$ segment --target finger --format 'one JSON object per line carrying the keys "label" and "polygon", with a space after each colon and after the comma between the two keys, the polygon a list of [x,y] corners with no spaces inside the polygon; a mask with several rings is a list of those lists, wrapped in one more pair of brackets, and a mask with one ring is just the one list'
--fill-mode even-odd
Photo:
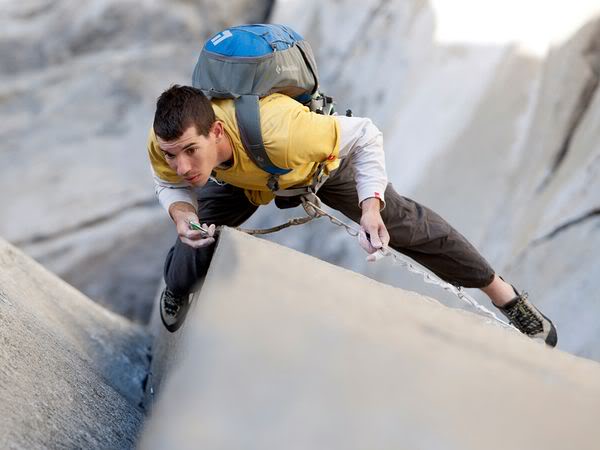
{"label": "finger", "polygon": [[215,224],[211,224],[208,229],[209,235],[210,237],[214,236],[216,230],[216,226]]}
{"label": "finger", "polygon": [[370,253],[370,244],[366,236],[366,234],[363,228],[361,227],[360,231],[358,236],[359,244],[364,250]]}
{"label": "finger", "polygon": [[191,240],[199,240],[205,238],[206,236],[205,232],[204,232],[197,230],[192,230],[188,229],[179,235],[182,237],[184,237]]}
{"label": "finger", "polygon": [[383,251],[380,250],[375,252],[374,253],[367,256],[366,260],[369,262],[375,262],[385,257],[386,256]]}
{"label": "finger", "polygon": [[371,244],[366,234],[365,230],[361,227],[358,238],[359,238],[359,244],[366,252],[370,253],[374,253],[376,250]]}
{"label": "finger", "polygon": [[380,231],[379,235],[384,248],[388,247],[390,240],[390,236],[388,231],[386,227],[382,225]]}
{"label": "finger", "polygon": [[210,226],[205,223],[204,222],[201,226],[204,231],[206,232],[205,236],[214,236],[214,235],[216,228],[215,224],[211,224]]}
{"label": "finger", "polygon": [[203,240],[194,241],[196,244],[196,248],[201,248],[206,247],[214,243],[215,241],[216,240],[212,237],[207,237],[209,238],[201,239]]}
{"label": "finger", "polygon": [[211,237],[203,239],[195,240],[193,240],[183,237],[182,236],[181,240],[183,243],[197,249],[206,247],[214,243],[215,239]]}
{"label": "finger", "polygon": [[383,246],[381,239],[379,235],[379,230],[377,226],[370,228],[369,232],[370,236],[370,242],[373,247],[377,249],[382,248]]}

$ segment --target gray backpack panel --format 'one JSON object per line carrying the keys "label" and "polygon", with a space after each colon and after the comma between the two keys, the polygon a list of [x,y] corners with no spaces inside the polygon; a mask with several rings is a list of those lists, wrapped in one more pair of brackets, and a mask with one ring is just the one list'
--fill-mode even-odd
{"label": "gray backpack panel", "polygon": [[274,93],[281,93],[295,98],[305,94],[312,95],[318,88],[318,75],[312,50],[307,41],[300,41],[288,49],[274,52],[260,57],[229,57],[202,50],[193,73],[193,86],[202,90],[210,98],[233,98],[243,95],[255,95],[262,97]]}

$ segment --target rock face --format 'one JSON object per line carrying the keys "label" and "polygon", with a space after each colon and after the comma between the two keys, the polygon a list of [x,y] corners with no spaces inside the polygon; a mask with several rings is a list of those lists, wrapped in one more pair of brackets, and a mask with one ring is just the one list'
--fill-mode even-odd
{"label": "rock face", "polygon": [[184,326],[174,335],[158,330],[152,367],[155,391],[150,419],[145,426],[138,448],[353,449],[530,449],[596,448],[600,433],[596,423],[600,394],[600,365],[542,345],[510,329],[488,324],[479,316],[444,306],[434,300],[383,284],[277,245],[227,229],[222,232],[206,281],[195,298]]}
{"label": "rock face", "polygon": [[117,315],[107,311],[59,279],[2,239],[0,243],[0,403],[0,447],[14,449],[51,448],[100,448],[123,449],[132,447],[143,416],[141,405],[143,386],[149,362],[149,335],[142,328]]}
{"label": "rock face", "polygon": [[[278,2],[272,20],[293,25],[314,45],[324,90],[337,99],[339,112],[351,107],[356,115],[370,116],[384,132],[388,176],[399,192],[435,209],[481,250],[497,271],[526,292],[557,323],[560,349],[600,360],[599,286],[600,252],[600,97],[598,93],[600,42],[600,8],[593,2],[554,2],[542,11],[528,2],[486,2],[485,8],[466,4],[447,5],[439,1],[392,2],[373,0],[356,9],[350,1],[327,3],[299,1]],[[278,242],[359,271],[389,283],[435,295],[396,267],[386,263],[367,267],[361,254],[342,232],[326,222],[273,238]],[[274,208],[255,218],[253,226],[276,222]]]}
{"label": "rock face", "polygon": [[[352,1],[289,0],[275,4],[272,20],[292,25],[309,39],[315,49],[325,90],[337,98],[339,112],[351,107],[356,115],[370,116],[384,132],[388,170],[397,190],[437,210],[479,247],[497,270],[524,291],[557,322],[561,349],[600,360],[600,327],[595,319],[600,311],[596,273],[600,272],[598,225],[599,160],[598,32],[598,7],[593,0],[551,2],[542,8],[536,2],[457,2],[367,0],[358,9]],[[201,41],[215,30],[234,23],[261,20],[271,2],[188,2],[96,0],[92,2],[34,0],[2,3],[0,46],[0,110],[2,146],[0,187],[6,196],[0,211],[0,234],[103,304],[142,322],[147,320],[165,253],[175,237],[167,218],[154,202],[144,144],[156,97],[169,83],[188,83]],[[274,237],[276,241],[393,284],[438,296],[387,263],[367,266],[358,247],[330,223],[317,223]],[[282,213],[271,207],[262,209],[249,226],[270,225],[298,211]],[[570,28],[552,35],[567,23]]]}
{"label": "rock face", "polygon": [[0,18],[0,115],[2,147],[0,154],[0,188],[4,194],[0,216],[0,235],[17,245],[46,266],[103,304],[140,322],[146,322],[151,308],[149,304],[160,278],[163,258],[175,238],[169,220],[154,199],[153,186],[145,149],[145,143],[157,96],[172,83],[188,83],[202,42],[214,31],[239,22],[263,20],[271,2],[242,0],[218,2],[96,0],[92,2],[35,0],[24,2],[2,2]]}

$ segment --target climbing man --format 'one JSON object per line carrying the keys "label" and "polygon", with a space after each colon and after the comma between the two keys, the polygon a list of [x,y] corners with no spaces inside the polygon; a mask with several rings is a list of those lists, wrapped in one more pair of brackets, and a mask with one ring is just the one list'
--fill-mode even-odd
{"label": "climbing man", "polygon": [[[287,170],[272,183],[273,177],[256,164],[244,145],[245,133],[240,131],[235,101],[231,99],[208,99],[200,89],[175,85],[161,94],[157,101],[155,117],[148,141],[148,151],[154,175],[158,199],[173,220],[179,236],[166,259],[164,276],[166,287],[161,297],[161,315],[168,330],[177,330],[189,304],[189,297],[206,274],[213,251],[215,226],[239,226],[261,206],[273,200],[280,206],[295,199],[286,195],[290,188],[312,187],[322,202],[361,225],[360,245],[370,254],[388,246],[412,258],[446,281],[456,286],[481,289],[517,329],[528,336],[541,339],[550,346],[556,346],[557,334],[552,322],[529,301],[526,293],[521,293],[497,275],[488,263],[468,241],[435,212],[412,200],[398,194],[387,180],[381,133],[370,119],[314,113],[290,96],[277,93],[259,99],[260,126],[265,150],[273,165]],[[204,223],[202,230],[190,229],[190,223]]]}

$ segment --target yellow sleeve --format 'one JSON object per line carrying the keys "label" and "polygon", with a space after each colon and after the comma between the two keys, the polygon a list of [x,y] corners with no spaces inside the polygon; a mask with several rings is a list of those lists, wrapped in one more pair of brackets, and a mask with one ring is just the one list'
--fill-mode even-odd
{"label": "yellow sleeve", "polygon": [[158,144],[153,128],[151,126],[147,142],[147,149],[150,162],[155,174],[162,180],[173,183],[179,183],[184,181],[174,170],[170,168]]}
{"label": "yellow sleeve", "polygon": [[294,109],[290,119],[288,147],[287,152],[289,167],[292,167],[313,162],[325,162],[334,163],[338,159],[340,143],[340,129],[339,124],[335,116],[323,115],[310,112],[308,108],[303,106],[298,103],[298,107]]}

